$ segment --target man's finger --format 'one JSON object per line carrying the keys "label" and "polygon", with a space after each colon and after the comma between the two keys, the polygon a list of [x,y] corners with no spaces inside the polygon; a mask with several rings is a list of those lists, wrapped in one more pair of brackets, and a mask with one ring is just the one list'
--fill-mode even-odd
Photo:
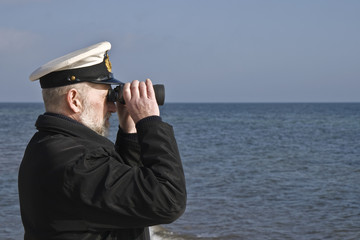
{"label": "man's finger", "polygon": [[155,94],[153,86],[152,81],[148,78],[145,83],[147,87],[147,94],[148,98],[155,98]]}
{"label": "man's finger", "polygon": [[146,82],[140,82],[139,85],[139,89],[140,97],[142,97],[147,98],[148,96],[147,91],[147,87],[145,83]]}
{"label": "man's finger", "polygon": [[130,83],[126,83],[123,88],[123,97],[125,102],[126,102],[130,101],[131,97]]}
{"label": "man's finger", "polygon": [[130,86],[131,94],[131,99],[135,99],[139,98],[140,95],[139,90],[139,81],[137,80],[133,80]]}

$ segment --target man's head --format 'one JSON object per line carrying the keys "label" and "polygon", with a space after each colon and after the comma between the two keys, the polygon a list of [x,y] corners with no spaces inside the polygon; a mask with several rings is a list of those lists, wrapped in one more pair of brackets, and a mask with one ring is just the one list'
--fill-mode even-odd
{"label": "man's head", "polygon": [[47,63],[35,70],[30,76],[31,82],[39,79],[43,92],[43,97],[46,111],[65,115],[78,121],[89,127],[98,133],[105,136],[109,126],[109,118],[111,114],[116,111],[115,104],[111,102],[107,102],[106,98],[108,91],[111,87],[111,84],[118,84],[122,83],[113,77],[111,66],[107,52],[111,47],[110,42],[102,42],[92,46],[72,52]]}
{"label": "man's head", "polygon": [[42,91],[45,108],[47,112],[62,114],[80,122],[94,131],[103,136],[107,136],[110,124],[109,123],[109,119],[112,113],[116,112],[115,104],[106,100],[108,91],[111,86],[104,84],[97,84],[84,82],[82,83],[66,86],[43,89]]}

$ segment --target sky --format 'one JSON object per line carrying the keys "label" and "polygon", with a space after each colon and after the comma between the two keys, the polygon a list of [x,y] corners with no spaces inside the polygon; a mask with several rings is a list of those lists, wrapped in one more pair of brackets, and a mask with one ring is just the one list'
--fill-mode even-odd
{"label": "sky", "polygon": [[360,102],[360,1],[356,0],[169,0],[61,0],[0,0],[0,80],[2,84],[0,91],[0,102],[42,102],[40,82],[30,82],[29,75],[37,68],[51,60],[71,52],[102,41],[109,41],[112,45],[109,55],[115,77],[124,82],[149,78],[155,83],[164,84],[166,89],[166,102],[341,102]]}

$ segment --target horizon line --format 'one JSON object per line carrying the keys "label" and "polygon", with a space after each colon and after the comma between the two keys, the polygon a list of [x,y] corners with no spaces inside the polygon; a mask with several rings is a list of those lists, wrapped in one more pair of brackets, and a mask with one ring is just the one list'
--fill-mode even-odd
{"label": "horizon line", "polygon": [[[224,102],[220,101],[216,102],[217,101],[211,102],[184,102],[173,101],[169,102],[165,102],[165,104],[338,104],[345,103],[343,104],[356,103],[360,103],[360,101],[253,101],[233,102],[235,101]],[[43,102],[41,101],[33,101],[29,102],[21,101],[0,101],[1,104],[23,104],[30,103],[39,104],[43,104]]]}

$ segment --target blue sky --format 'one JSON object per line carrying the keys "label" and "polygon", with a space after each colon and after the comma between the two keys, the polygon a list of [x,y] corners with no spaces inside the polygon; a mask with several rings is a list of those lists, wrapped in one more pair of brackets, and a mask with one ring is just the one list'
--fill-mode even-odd
{"label": "blue sky", "polygon": [[0,69],[1,75],[0,102],[42,102],[41,91],[38,82],[30,82],[28,78],[32,71],[48,61],[70,52],[104,40],[110,41],[112,45],[110,56],[115,77],[125,82],[135,79],[142,80],[149,77],[156,83],[166,84],[166,102],[360,102],[360,1],[306,0],[250,0],[142,0],[138,1],[106,0],[99,1],[89,0],[0,0]]}

